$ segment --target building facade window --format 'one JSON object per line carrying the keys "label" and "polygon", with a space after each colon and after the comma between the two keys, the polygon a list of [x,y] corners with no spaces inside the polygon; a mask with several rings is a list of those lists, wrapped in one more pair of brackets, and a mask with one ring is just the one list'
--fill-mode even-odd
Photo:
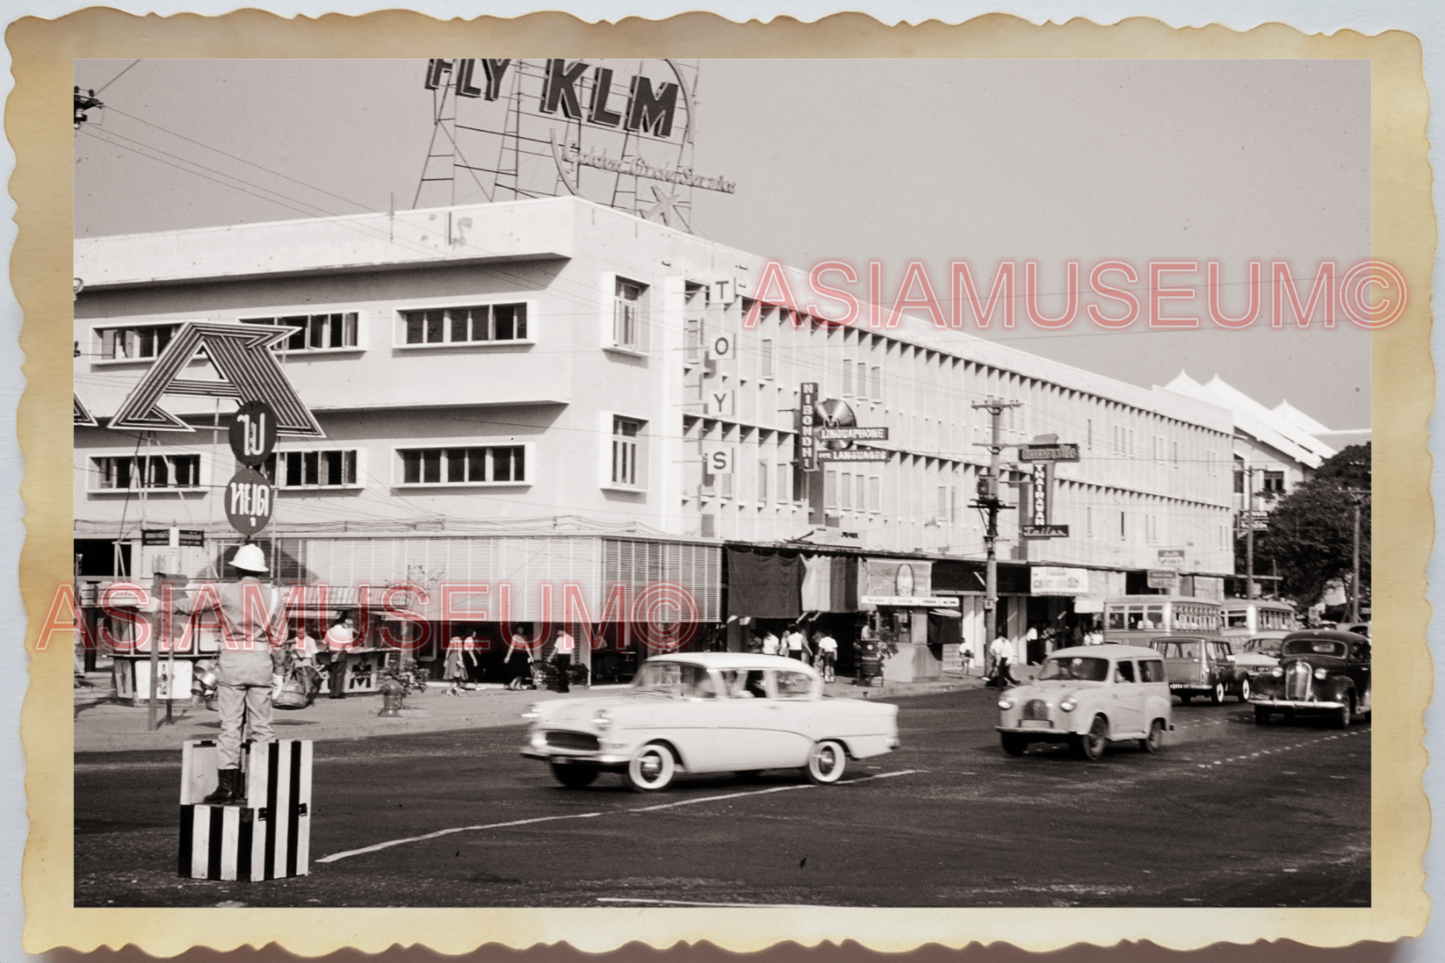
{"label": "building facade window", "polygon": [[630,350],[641,350],[642,345],[643,307],[643,297],[647,286],[618,277],[616,284],[613,311],[613,327],[612,340],[614,346]]}
{"label": "building facade window", "polygon": [[769,339],[762,339],[760,346],[760,377],[764,379],[771,379],[775,377],[774,360],[774,348],[773,341]]}
{"label": "building facade window", "polygon": [[685,362],[691,364],[699,363],[702,359],[702,318],[687,318],[685,322]]}
{"label": "building facade window", "polygon": [[639,437],[641,432],[642,423],[636,420],[614,416],[612,436],[612,465],[611,480],[613,484],[634,487],[638,486]]}
{"label": "building facade window", "polygon": [[768,487],[770,470],[770,466],[764,461],[759,461],[758,465],[757,486],[757,502],[765,504],[768,500]]}
{"label": "building facade window", "polygon": [[92,491],[118,491],[146,489],[195,490],[201,488],[200,473],[200,456],[196,454],[184,455],[170,455],[97,457],[91,459]]}
{"label": "building facade window", "polygon": [[524,302],[517,302],[401,311],[404,330],[404,344],[409,346],[528,341],[528,305]]}
{"label": "building facade window", "polygon": [[1285,490],[1285,476],[1283,471],[1263,471],[1263,480],[1262,491],[1274,494],[1283,494]]}
{"label": "building facade window", "polygon": [[287,340],[274,346],[273,351],[315,351],[358,348],[358,313],[352,312],[296,316],[253,318],[241,318],[240,323],[245,324],[290,327],[295,329]]}
{"label": "building facade window", "polygon": [[784,503],[790,500],[789,488],[791,479],[792,468],[790,464],[780,462],[776,467],[777,471],[776,498],[778,502]]}
{"label": "building facade window", "polygon": [[840,477],[839,496],[839,509],[847,511],[851,511],[853,506],[852,499],[852,477],[851,473],[843,472]]}
{"label": "building facade window", "polygon": [[1233,490],[1235,494],[1245,494],[1245,472],[1241,470],[1235,470],[1234,476]]}
{"label": "building facade window", "polygon": [[868,507],[871,512],[881,512],[881,476],[874,475],[869,477]]}
{"label": "building facade window", "polygon": [[829,509],[838,509],[838,495],[837,472],[832,469],[826,469],[824,473],[824,508]]}
{"label": "building facade window", "polygon": [[179,329],[180,324],[158,324],[121,327],[96,328],[99,344],[100,360],[141,360],[152,359],[160,355]]}
{"label": "building facade window", "polygon": [[401,485],[452,485],[515,484],[529,481],[526,445],[511,446],[399,449],[397,453],[401,469]]}
{"label": "building facade window", "polygon": [[852,396],[854,393],[853,374],[854,370],[854,363],[852,359],[845,358],[842,362],[841,373],[842,377],[841,384],[841,394],[845,396]]}
{"label": "building facade window", "polygon": [[265,470],[278,489],[355,487],[358,483],[358,451],[353,449],[338,450],[296,451],[275,452],[265,461]]}
{"label": "building facade window", "polygon": [[1216,476],[1218,473],[1218,469],[1215,450],[1207,449],[1205,453],[1206,474],[1210,476]]}
{"label": "building facade window", "polygon": [[883,402],[882,373],[882,367],[879,365],[875,365],[870,368],[871,375],[870,382],[870,393],[872,402]]}

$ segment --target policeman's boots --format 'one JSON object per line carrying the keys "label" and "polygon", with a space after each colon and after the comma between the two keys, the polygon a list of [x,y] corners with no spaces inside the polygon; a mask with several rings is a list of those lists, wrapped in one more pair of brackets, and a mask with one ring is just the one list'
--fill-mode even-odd
{"label": "policeman's boots", "polygon": [[238,803],[244,801],[244,790],[239,769],[220,769],[218,773],[218,786],[214,791],[203,799],[203,804],[222,805]]}

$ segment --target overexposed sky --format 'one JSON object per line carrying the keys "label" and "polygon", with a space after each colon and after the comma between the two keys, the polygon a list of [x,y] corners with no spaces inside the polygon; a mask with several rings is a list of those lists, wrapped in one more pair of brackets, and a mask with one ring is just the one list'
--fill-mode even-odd
{"label": "overexposed sky", "polygon": [[[1246,261],[1288,260],[1306,278],[1324,258],[1346,268],[1369,254],[1369,65],[1348,61],[813,61],[706,61],[700,64],[695,169],[737,181],[737,193],[694,192],[693,225],[704,236],[803,268],[823,259],[884,263],[884,302],[892,301],[907,261],[920,258],[944,300],[950,260],[965,259],[985,277],[999,260],[1039,262],[1043,310],[1057,310],[1067,260],[1128,259],[1142,271],[1148,260],[1222,261],[1228,310],[1242,309]],[[89,61],[76,64],[76,83],[97,89],[107,105],[76,138],[76,235],[89,236],[406,208],[416,193],[431,134],[431,93],[422,86],[423,61],[140,61]],[[1369,425],[1369,335],[1343,319],[1334,328],[1222,331],[1205,322],[1199,331],[1101,331],[1082,316],[1062,332],[1030,326],[1021,307],[1015,330],[986,332],[1032,351],[1142,385],[1165,383],[1183,368],[1201,382],[1217,373],[1269,406],[1286,399],[1332,428]],[[1203,302],[1170,304],[1171,314],[1203,313]]]}

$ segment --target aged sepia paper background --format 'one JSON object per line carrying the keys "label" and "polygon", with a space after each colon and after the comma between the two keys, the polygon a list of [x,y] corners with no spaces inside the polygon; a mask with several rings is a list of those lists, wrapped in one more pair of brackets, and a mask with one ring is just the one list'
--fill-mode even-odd
{"label": "aged sepia paper background", "polygon": [[[855,939],[874,949],[904,950],[930,941],[953,946],[999,940],[1038,950],[1074,943],[1143,939],[1178,948],[1286,937],[1321,946],[1418,934],[1428,915],[1421,862],[1428,836],[1421,715],[1430,697],[1433,670],[1425,644],[1424,568],[1432,534],[1425,424],[1433,401],[1429,301],[1436,232],[1425,133],[1428,105],[1418,40],[1407,34],[1307,36],[1285,25],[1267,25],[1242,34],[1220,27],[1177,31],[1143,18],[1104,28],[1083,21],[1039,27],[1008,16],[989,16],[958,26],[883,27],[869,18],[844,14],[813,25],[784,22],[740,25],[702,14],[661,23],[590,26],[563,14],[445,24],[406,11],[293,23],[255,10],[214,19],[193,16],[141,19],[110,10],[89,10],[53,21],[21,20],[7,34],[17,82],[5,118],[18,161],[10,189],[20,208],[11,282],[26,314],[21,339],[28,385],[19,413],[19,438],[25,457],[26,542],[21,557],[21,586],[30,620],[25,642],[33,657],[23,718],[30,831],[24,866],[27,950],[136,943],[154,954],[175,954],[196,943],[222,948],[278,941],[295,952],[313,954],[348,945],[375,952],[400,941],[457,954],[489,940],[517,945],[562,940],[594,952],[639,939],[657,945],[702,938],[734,950],[752,950],[783,940]],[[1309,910],[770,910],[475,910],[79,910],[72,908],[70,653],[61,647],[34,654],[35,631],[56,584],[71,579],[70,428],[62,420],[72,361],[63,322],[70,310],[72,131],[64,122],[75,58],[341,57],[417,58],[481,48],[508,55],[733,57],[1270,58],[1370,59],[1372,66],[1372,255],[1400,267],[1411,283],[1411,306],[1401,321],[1372,337],[1374,436],[1377,467],[1375,563],[1380,569],[1377,633],[1400,643],[1376,650],[1374,671],[1381,702],[1374,715],[1373,908]]]}

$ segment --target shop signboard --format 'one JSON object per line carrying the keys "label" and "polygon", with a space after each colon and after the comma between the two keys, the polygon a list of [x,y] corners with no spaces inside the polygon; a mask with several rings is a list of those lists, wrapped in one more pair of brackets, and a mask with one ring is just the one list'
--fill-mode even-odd
{"label": "shop signboard", "polygon": [[1160,549],[1158,552],[1158,564],[1162,567],[1183,568],[1185,564],[1185,551],[1182,549]]}
{"label": "shop signboard", "polygon": [[1053,595],[1068,596],[1087,595],[1089,591],[1089,574],[1087,569],[1046,566],[1033,566],[1030,570],[1030,594],[1035,595]]}
{"label": "shop signboard", "polygon": [[798,440],[798,460],[804,471],[816,471],[818,466],[815,433],[818,383],[805,382],[800,384],[800,402]]}
{"label": "shop signboard", "polygon": [[705,473],[709,475],[729,475],[734,473],[736,446],[722,446],[704,450]]}
{"label": "shop signboard", "polygon": [[[142,529],[142,545],[146,547],[161,547],[171,545],[170,539],[171,529]],[[177,545],[181,547],[205,547],[205,532],[201,530],[191,530],[179,529]]]}
{"label": "shop signboard", "polygon": [[1078,444],[1072,443],[1048,443],[1046,444],[1027,444],[1019,446],[1019,460],[1025,462],[1080,462],[1080,453]]}
{"label": "shop signboard", "polygon": [[1172,591],[1179,586],[1179,573],[1171,569],[1164,570],[1148,570],[1147,575],[1147,586],[1151,589],[1164,589]]}
{"label": "shop signboard", "polygon": [[850,448],[840,450],[818,449],[817,454],[817,461],[844,462],[883,462],[889,459],[891,452],[881,449]]}
{"label": "shop signboard", "polygon": [[1030,466],[1026,486],[1025,512],[1020,524],[1020,537],[1024,539],[1046,539],[1069,536],[1069,527],[1065,525],[1055,525],[1051,523],[1052,493],[1054,470],[1052,461],[1033,461]]}
{"label": "shop signboard", "polygon": [[869,595],[860,597],[860,603],[877,607],[911,607],[934,608],[959,608],[959,599],[955,596],[923,596]]}
{"label": "shop signboard", "polygon": [[1261,511],[1243,511],[1238,514],[1238,531],[1245,532],[1250,530],[1257,531],[1263,531],[1268,529],[1268,513]]}

